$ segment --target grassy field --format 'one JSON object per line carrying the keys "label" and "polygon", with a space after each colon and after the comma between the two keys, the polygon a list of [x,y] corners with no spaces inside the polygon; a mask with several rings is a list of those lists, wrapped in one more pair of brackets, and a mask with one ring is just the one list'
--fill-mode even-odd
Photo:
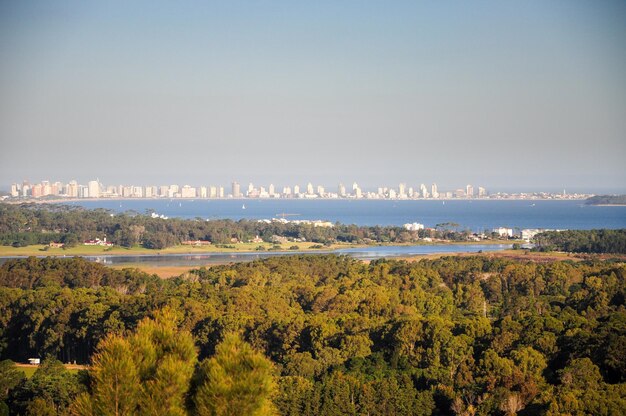
{"label": "grassy field", "polygon": [[[22,364],[16,364],[16,366],[19,370],[24,372],[27,378],[31,378],[38,368],[38,365]],[[76,373],[82,369],[86,369],[86,366],[75,365],[67,364],[65,366],[68,371],[72,373]]]}

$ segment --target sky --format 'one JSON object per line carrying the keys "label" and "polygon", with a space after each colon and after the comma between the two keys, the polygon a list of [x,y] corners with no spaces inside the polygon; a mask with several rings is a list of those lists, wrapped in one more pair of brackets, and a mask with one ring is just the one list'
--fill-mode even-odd
{"label": "sky", "polygon": [[290,185],[311,181],[331,187],[356,181],[364,187],[437,182],[440,188],[459,188],[469,183],[495,190],[557,190],[601,192],[626,192],[626,2],[620,1],[303,1],[100,1],[0,1],[0,187],[23,180],[86,181],[96,178],[106,184],[184,184],[199,185],[239,183]]}

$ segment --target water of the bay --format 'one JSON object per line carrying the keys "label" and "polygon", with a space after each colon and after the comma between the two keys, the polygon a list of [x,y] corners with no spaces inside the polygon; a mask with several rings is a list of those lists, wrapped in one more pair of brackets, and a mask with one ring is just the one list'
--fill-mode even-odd
{"label": "water of the bay", "polygon": [[527,200],[450,200],[446,201],[424,200],[301,200],[295,199],[249,200],[174,200],[137,199],[133,200],[95,200],[77,201],[68,203],[92,209],[103,208],[116,212],[132,210],[142,214],[150,210],[168,217],[214,219],[270,219],[286,214],[285,218],[292,220],[321,220],[360,225],[399,225],[416,222],[432,227],[442,223],[451,222],[459,224],[459,229],[468,229],[475,232],[499,227],[520,228],[571,229],[626,228],[626,206],[588,206],[583,201]]}

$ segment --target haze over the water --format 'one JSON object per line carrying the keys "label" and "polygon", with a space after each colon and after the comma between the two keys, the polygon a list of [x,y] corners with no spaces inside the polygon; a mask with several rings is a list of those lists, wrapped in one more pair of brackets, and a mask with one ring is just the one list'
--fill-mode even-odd
{"label": "haze over the water", "polygon": [[626,1],[569,1],[393,2],[338,1],[226,2],[120,1],[0,2],[0,187],[19,180],[89,180],[97,177],[107,184],[223,183],[232,181],[285,184],[308,181],[330,185],[356,180],[364,186],[422,182],[453,188],[470,183],[494,189],[626,191]]}

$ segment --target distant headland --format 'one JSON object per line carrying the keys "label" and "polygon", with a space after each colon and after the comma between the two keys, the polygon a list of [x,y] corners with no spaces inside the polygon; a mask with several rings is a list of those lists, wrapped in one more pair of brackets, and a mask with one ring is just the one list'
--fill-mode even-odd
{"label": "distant headland", "polygon": [[607,205],[622,205],[622,206],[626,205],[626,195],[597,195],[586,199],[585,204],[588,205],[594,205],[598,206]]}

